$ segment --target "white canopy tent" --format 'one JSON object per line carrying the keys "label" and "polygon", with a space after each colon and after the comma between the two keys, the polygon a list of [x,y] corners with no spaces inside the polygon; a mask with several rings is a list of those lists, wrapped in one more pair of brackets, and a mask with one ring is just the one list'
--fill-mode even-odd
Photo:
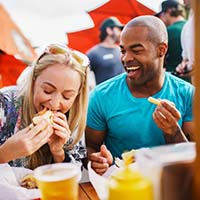
{"label": "white canopy tent", "polygon": [[[97,8],[112,0],[56,0],[17,0],[0,0],[2,4],[21,31],[30,42],[33,47],[37,47],[46,44],[55,42],[68,43],[67,38],[66,32],[70,33],[87,29],[92,28],[94,25],[93,21],[88,12]],[[160,11],[160,5],[164,0],[137,0],[137,1],[156,12]]]}
{"label": "white canopy tent", "polygon": [[110,0],[89,0],[85,1],[79,0],[57,0],[59,1],[51,0],[27,0],[0,0],[0,3],[2,3],[13,20],[18,26],[23,33],[30,41],[33,46],[38,46],[43,45],[50,42],[62,42],[67,43],[67,39],[66,32],[72,32],[82,30],[93,27],[94,25],[92,20],[87,12],[100,6],[109,1]]}

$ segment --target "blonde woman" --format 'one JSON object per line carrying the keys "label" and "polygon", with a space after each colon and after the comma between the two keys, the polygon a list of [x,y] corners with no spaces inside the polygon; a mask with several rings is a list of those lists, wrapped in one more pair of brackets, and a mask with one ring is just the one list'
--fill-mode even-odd
{"label": "blonde woman", "polygon": [[[73,162],[80,161],[86,156],[86,150],[82,138],[85,126],[88,96],[87,75],[88,59],[85,55],[75,50],[70,49],[66,46],[55,44],[48,46],[42,54],[30,68],[26,74],[26,78],[21,81],[20,86],[7,87],[0,90],[0,163],[5,163],[9,162],[12,166],[23,166],[32,169],[44,164],[56,162]],[[44,119],[38,124],[34,125],[32,120],[35,115],[44,109],[53,111],[52,124]]]}

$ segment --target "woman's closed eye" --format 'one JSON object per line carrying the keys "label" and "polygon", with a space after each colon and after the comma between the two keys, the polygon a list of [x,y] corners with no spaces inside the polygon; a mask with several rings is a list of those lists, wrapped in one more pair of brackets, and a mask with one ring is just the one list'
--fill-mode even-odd
{"label": "woman's closed eye", "polygon": [[44,90],[44,93],[47,94],[52,94],[54,92],[50,90]]}
{"label": "woman's closed eye", "polygon": [[64,96],[62,97],[66,100],[70,100],[71,97]]}
{"label": "woman's closed eye", "polygon": [[70,100],[75,98],[76,97],[76,93],[73,93],[72,92],[65,94],[64,92],[62,95],[65,100]]}
{"label": "woman's closed eye", "polygon": [[70,100],[75,98],[77,94],[76,93],[75,91],[71,90],[70,91],[66,91],[62,93],[63,98],[66,100]]}
{"label": "woman's closed eye", "polygon": [[[63,99],[68,100],[70,100],[73,96],[66,95],[62,95]],[[44,90],[44,93],[47,94],[53,94],[54,91],[50,90]]]}

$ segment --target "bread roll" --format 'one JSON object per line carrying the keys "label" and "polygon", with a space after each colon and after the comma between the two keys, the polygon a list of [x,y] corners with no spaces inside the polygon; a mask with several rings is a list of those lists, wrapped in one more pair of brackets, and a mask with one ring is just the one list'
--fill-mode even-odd
{"label": "bread roll", "polygon": [[49,110],[44,109],[44,110],[40,112],[34,117],[33,118],[32,120],[34,125],[37,125],[38,124],[44,119],[50,124],[54,123],[53,122],[53,112]]}

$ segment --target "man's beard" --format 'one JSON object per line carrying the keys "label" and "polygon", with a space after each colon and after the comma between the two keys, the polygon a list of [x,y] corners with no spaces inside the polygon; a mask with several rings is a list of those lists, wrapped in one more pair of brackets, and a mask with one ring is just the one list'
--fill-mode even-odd
{"label": "man's beard", "polygon": [[119,44],[120,40],[119,36],[115,35],[117,34],[112,34],[111,37],[116,44]]}

